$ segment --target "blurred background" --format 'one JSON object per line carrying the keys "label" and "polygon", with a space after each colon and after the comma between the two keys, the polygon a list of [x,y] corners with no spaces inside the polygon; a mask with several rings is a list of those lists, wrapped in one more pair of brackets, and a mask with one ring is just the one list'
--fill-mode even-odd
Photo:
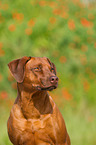
{"label": "blurred background", "polygon": [[30,56],[41,57],[45,56],[55,63],[57,70],[57,75],[59,78],[59,85],[57,89],[49,93],[53,98],[55,102],[59,108],[65,120],[68,132],[70,136],[72,145],[96,145],[96,81],[96,0],[86,0],[82,1],[78,0],[30,0],[26,1],[22,0],[4,0],[0,0],[0,131],[0,145],[11,145],[7,133],[7,122],[11,108],[17,95],[16,82],[10,73],[7,64],[11,61],[18,58],[25,56]]}

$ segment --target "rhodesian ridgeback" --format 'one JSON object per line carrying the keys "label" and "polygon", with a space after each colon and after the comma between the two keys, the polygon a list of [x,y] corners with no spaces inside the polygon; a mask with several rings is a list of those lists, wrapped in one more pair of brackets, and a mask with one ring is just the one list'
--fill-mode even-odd
{"label": "rhodesian ridgeback", "polygon": [[66,129],[65,123],[63,118],[59,110],[50,95],[49,95],[47,91],[50,91],[57,88],[58,84],[58,78],[56,75],[56,69],[55,65],[47,58],[45,57],[39,58],[41,57],[24,57],[20,59],[14,60],[8,64],[10,70],[13,76],[16,80],[17,82],[17,86],[18,94],[14,104],[11,110],[7,125],[8,130],[8,134],[11,142],[15,145],[70,145],[70,139]]}

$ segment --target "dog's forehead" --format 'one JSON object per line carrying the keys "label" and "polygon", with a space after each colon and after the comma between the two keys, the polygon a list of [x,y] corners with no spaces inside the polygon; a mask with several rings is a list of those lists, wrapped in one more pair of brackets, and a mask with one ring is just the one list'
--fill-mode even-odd
{"label": "dog's forehead", "polygon": [[48,66],[49,65],[50,67],[51,62],[48,58],[44,57],[32,57],[27,63],[26,67],[29,68],[33,66],[39,65],[43,65],[43,66],[47,65]]}

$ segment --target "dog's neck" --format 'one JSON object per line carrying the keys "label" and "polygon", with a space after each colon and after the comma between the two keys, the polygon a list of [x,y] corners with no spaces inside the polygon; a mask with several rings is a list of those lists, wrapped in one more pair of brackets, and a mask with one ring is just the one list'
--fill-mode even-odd
{"label": "dog's neck", "polygon": [[47,92],[48,91],[38,91],[35,89],[31,89],[30,91],[27,87],[26,89],[23,84],[17,84],[18,91],[18,95],[16,100],[15,103],[21,106],[21,109],[25,118],[29,119],[30,118],[35,119],[40,118],[40,116],[45,114],[49,114],[53,112],[52,106],[50,102],[49,95]]}

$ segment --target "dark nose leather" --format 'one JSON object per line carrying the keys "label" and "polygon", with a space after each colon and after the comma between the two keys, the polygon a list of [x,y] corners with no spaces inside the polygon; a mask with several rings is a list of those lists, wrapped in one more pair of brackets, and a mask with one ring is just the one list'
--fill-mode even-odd
{"label": "dark nose leather", "polygon": [[56,76],[51,76],[49,79],[51,83],[52,84],[56,84],[58,81],[58,77]]}

